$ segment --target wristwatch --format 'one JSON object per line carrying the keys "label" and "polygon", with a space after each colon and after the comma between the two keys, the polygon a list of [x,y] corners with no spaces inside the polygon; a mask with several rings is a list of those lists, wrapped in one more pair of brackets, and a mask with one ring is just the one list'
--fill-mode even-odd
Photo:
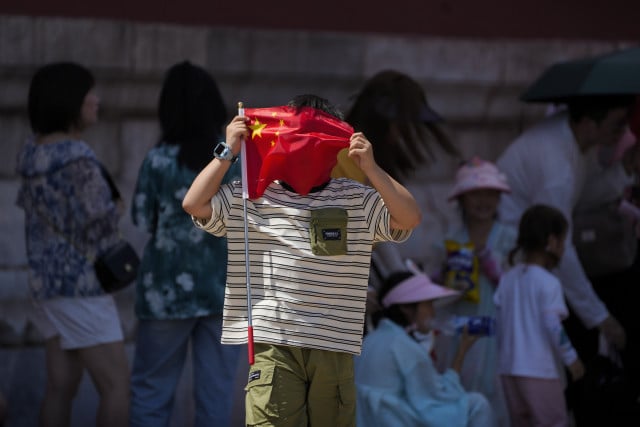
{"label": "wristwatch", "polygon": [[216,146],[213,151],[214,157],[218,158],[218,159],[231,161],[233,163],[238,160],[238,156],[235,156],[232,151],[230,146],[223,141],[220,141]]}

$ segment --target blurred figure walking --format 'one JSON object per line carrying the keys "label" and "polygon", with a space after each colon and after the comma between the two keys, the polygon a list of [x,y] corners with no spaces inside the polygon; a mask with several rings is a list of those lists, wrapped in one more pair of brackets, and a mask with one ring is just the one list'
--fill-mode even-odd
{"label": "blurred figure walking", "polygon": [[[628,124],[628,115],[634,98],[630,96],[577,96],[568,101],[567,110],[548,117],[535,126],[527,130],[513,142],[497,160],[497,167],[506,174],[512,193],[505,194],[500,205],[499,215],[502,221],[515,226],[526,209],[532,205],[542,203],[558,208],[569,221],[586,180],[586,152],[597,145],[612,146],[618,142]],[[580,263],[572,240],[570,223],[566,248],[558,266],[557,273],[570,306],[587,328],[598,327],[608,340],[619,348],[624,348],[626,341],[625,331],[596,294]]]}
{"label": "blurred figure walking", "polygon": [[[136,288],[136,314],[139,319],[132,379],[131,426],[159,427],[169,425],[177,385],[190,347],[194,372],[195,427],[227,426],[231,415],[234,380],[241,347],[221,344],[222,315],[227,263],[227,239],[212,236],[194,227],[190,216],[185,213],[181,205],[184,196],[196,175],[213,158],[213,148],[220,139],[223,125],[228,120],[225,105],[214,78],[202,68],[185,61],[172,66],[166,74],[159,101],[158,113],[162,133],[160,142],[147,153],[139,172],[131,213],[134,224],[152,234],[144,250]],[[241,177],[238,163],[228,171],[223,182]]]}
{"label": "blurred figure walking", "polygon": [[18,156],[18,171],[22,180],[16,204],[24,209],[30,286],[36,309],[33,322],[45,338],[47,382],[39,423],[43,426],[69,426],[72,402],[77,391],[85,367],[88,371],[100,397],[96,425],[117,427],[126,425],[128,416],[129,372],[119,317],[113,297],[104,293],[95,275],[93,259],[118,241],[119,202],[94,152],[81,138],[82,131],[97,121],[99,99],[94,89],[94,78],[89,70],[75,63],[54,63],[43,66],[33,76],[29,90],[28,111],[34,138],[24,145]]}

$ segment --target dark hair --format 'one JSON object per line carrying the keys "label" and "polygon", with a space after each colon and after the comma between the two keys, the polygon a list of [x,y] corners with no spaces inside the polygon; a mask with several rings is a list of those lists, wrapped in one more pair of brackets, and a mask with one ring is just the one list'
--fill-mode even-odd
{"label": "dark hair", "polygon": [[304,94],[295,96],[292,100],[289,101],[287,105],[299,109],[303,107],[311,107],[320,110],[341,120],[344,120],[344,116],[340,110],[326,99],[312,94]]}
{"label": "dark hair", "polygon": [[167,71],[159,98],[158,113],[161,129],[161,143],[179,145],[180,149],[177,160],[181,164],[195,171],[200,171],[211,159],[213,149],[221,135],[223,126],[227,120],[227,112],[222,96],[214,79],[206,70],[187,61],[183,61],[174,65]]}
{"label": "dark hair", "polygon": [[519,224],[519,228],[516,246],[509,254],[509,263],[513,265],[515,255],[520,249],[527,253],[541,251],[546,251],[548,240],[550,236],[562,236],[568,231],[568,221],[560,210],[548,205],[537,204],[530,207],[523,213]]}
{"label": "dark hair", "polygon": [[[388,293],[400,283],[414,275],[414,274],[408,271],[398,271],[390,274],[384,281],[378,295],[378,302],[381,309],[372,315],[372,321],[376,327],[382,318],[386,318],[403,327],[407,326],[411,323],[409,321],[401,310],[399,305],[394,304],[386,308],[383,307],[382,301]],[[417,306],[417,303],[410,303],[402,305],[411,306]]]}
{"label": "dark hair", "polygon": [[34,133],[44,135],[56,132],[69,132],[73,127],[81,125],[81,111],[84,100],[88,92],[93,88],[95,81],[91,72],[86,68],[78,64],[69,62],[60,62],[46,65],[38,69],[31,80],[28,97],[28,111],[31,127]]}
{"label": "dark hair", "polygon": [[598,123],[605,119],[608,113],[612,110],[619,108],[630,108],[635,100],[635,95],[595,95],[591,96],[578,96],[567,99],[567,104],[570,120],[574,122],[578,122],[584,118],[588,118],[593,120]]}
{"label": "dark hair", "polygon": [[429,107],[423,88],[409,76],[393,70],[387,70],[378,73],[368,80],[356,97],[354,104],[346,117],[346,121],[353,126],[355,130],[363,132],[372,143],[376,161],[380,167],[396,179],[407,177],[427,160],[435,161],[434,143],[450,155],[460,158],[460,153],[442,130],[437,122],[442,119]]}

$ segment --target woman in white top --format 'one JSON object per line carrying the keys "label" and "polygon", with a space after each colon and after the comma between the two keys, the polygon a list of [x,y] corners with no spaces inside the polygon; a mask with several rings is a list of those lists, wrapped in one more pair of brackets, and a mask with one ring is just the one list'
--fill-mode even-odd
{"label": "woman in white top", "polygon": [[523,258],[510,270],[503,274],[494,297],[497,309],[498,369],[513,426],[569,426],[564,393],[564,373],[561,363],[567,366],[574,381],[583,375],[584,368],[564,330],[561,322],[568,314],[559,280],[549,271],[557,266],[563,254],[568,222],[559,210],[547,205],[534,205],[525,211],[520,222],[516,248],[510,253],[510,262],[519,251]]}

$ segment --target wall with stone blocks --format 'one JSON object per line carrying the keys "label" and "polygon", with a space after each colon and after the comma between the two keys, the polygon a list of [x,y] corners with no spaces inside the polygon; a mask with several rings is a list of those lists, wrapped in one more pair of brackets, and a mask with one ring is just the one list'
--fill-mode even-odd
{"label": "wall with stone blocks", "polygon": [[[86,133],[86,138],[114,175],[126,198],[130,199],[139,166],[146,152],[157,140],[156,103],[164,71],[175,62],[188,59],[207,68],[215,76],[232,113],[239,99],[249,106],[281,105],[295,94],[313,92],[328,98],[346,110],[364,80],[380,70],[391,68],[408,73],[423,85],[433,107],[447,118],[445,129],[467,158],[475,153],[492,161],[521,130],[542,116],[545,107],[524,104],[518,101],[519,93],[552,62],[604,52],[626,46],[625,42],[541,40],[480,40],[296,31],[275,31],[198,27],[86,19],[45,18],[0,15],[0,128],[4,153],[0,158],[0,318],[0,345],[22,345],[40,342],[40,338],[30,325],[22,212],[13,205],[19,182],[14,170],[17,150],[29,134],[25,105],[30,77],[37,67],[50,61],[71,60],[83,63],[95,72],[102,101],[101,121]],[[439,161],[422,169],[408,185],[425,209],[425,222],[404,249],[411,253],[424,253],[430,242],[437,239],[453,210],[445,198],[456,164],[440,156]],[[127,336],[131,337],[135,324],[132,308],[132,291],[128,290],[117,296],[124,319]],[[136,231],[126,216],[122,224],[124,233],[141,251],[147,236]]]}

